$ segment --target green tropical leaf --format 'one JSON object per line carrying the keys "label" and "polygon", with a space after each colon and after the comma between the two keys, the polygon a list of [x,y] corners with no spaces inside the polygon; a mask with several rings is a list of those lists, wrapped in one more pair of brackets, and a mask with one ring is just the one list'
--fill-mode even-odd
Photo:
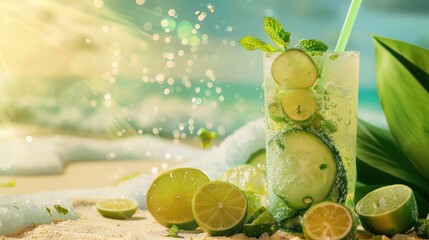
{"label": "green tropical leaf", "polygon": [[[386,184],[391,182],[391,177],[419,186],[426,190],[429,194],[429,182],[425,178],[413,165],[404,153],[400,149],[389,131],[381,128],[376,127],[360,119],[358,123],[357,142],[358,174],[364,179],[359,179],[359,181],[369,184]],[[370,167],[380,171],[382,173],[376,175],[372,174],[366,174],[366,170],[370,171],[364,164],[369,165]],[[381,174],[384,173],[391,176],[390,179]],[[372,182],[367,182],[368,179]]]}
{"label": "green tropical leaf", "polygon": [[421,174],[429,181],[429,123],[428,119],[429,107],[429,50],[424,49],[401,41],[375,36],[374,41],[376,57],[376,69],[378,94],[391,132],[399,147],[402,151]]}

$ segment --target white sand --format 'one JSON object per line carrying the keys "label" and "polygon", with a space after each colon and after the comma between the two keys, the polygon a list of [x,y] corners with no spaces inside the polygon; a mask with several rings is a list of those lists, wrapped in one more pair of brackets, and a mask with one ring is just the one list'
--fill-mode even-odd
{"label": "white sand", "polygon": [[[79,220],[69,220],[57,223],[53,223],[48,225],[42,225],[24,231],[5,238],[6,239],[19,239],[23,240],[30,239],[59,240],[74,240],[78,239],[91,240],[111,240],[115,239],[132,240],[145,240],[149,239],[154,240],[174,239],[166,236],[168,234],[167,229],[156,222],[147,211],[138,211],[130,220],[115,220],[102,217],[97,211],[94,205],[95,200],[79,200],[74,202],[74,206],[81,217]],[[248,239],[243,234],[239,234],[229,237],[211,237],[199,230],[194,231],[180,232],[179,235],[184,237],[184,239],[203,240],[232,239],[237,240]],[[279,232],[270,237],[266,237],[261,239],[303,239],[302,236],[292,236],[282,232]]]}
{"label": "white sand", "polygon": [[[95,200],[81,200],[74,201],[74,206],[77,212],[81,215],[80,219],[72,221],[72,220],[44,225],[35,226],[35,227],[7,237],[5,239],[71,240],[102,240],[124,239],[142,240],[175,239],[166,236],[168,233],[166,228],[158,224],[151,216],[148,211],[138,211],[131,220],[113,220],[102,217],[97,211],[94,205]],[[0,182],[6,182],[12,179],[16,179],[16,186],[12,188],[1,188],[1,194],[23,194],[46,191],[83,188],[88,188],[112,186],[121,176],[136,172],[149,173],[153,167],[161,169],[162,161],[102,161],[100,162],[82,162],[74,163],[68,166],[63,174],[58,175],[36,176],[0,176]],[[182,231],[179,235],[183,236],[185,239],[202,240],[232,239],[237,240],[248,239],[242,234],[238,234],[231,237],[211,237],[201,231],[187,232]],[[299,239],[299,237],[291,236],[285,233],[279,232],[269,238],[267,237],[263,239]],[[178,163],[168,162],[168,167],[172,167]]]}

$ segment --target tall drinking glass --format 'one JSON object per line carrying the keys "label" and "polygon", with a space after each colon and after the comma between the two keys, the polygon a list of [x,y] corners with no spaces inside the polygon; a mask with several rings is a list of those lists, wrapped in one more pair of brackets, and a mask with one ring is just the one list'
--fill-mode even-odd
{"label": "tall drinking glass", "polygon": [[268,206],[269,210],[279,222],[303,213],[307,209],[318,202],[329,200],[343,204],[349,207],[353,206],[354,191],[356,179],[356,144],[359,52],[322,53],[318,52],[307,52],[297,49],[290,49],[281,53],[264,53],[264,83],[266,122],[267,173],[268,179]]}

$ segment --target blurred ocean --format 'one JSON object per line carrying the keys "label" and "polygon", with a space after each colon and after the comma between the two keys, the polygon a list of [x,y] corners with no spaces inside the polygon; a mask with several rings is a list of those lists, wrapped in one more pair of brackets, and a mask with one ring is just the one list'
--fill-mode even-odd
{"label": "blurred ocean", "polygon": [[[322,40],[333,50],[348,9],[349,1],[334,3],[330,0],[272,0],[266,1],[246,0],[180,1],[172,0],[160,1],[146,0],[124,1],[105,0],[60,2],[52,0],[16,1],[0,1],[0,122],[2,127],[16,126],[20,124],[90,135],[104,135],[115,138],[145,134],[152,134],[180,140],[194,136],[200,127],[216,130],[222,138],[246,123],[263,116],[262,84],[262,60],[260,52],[249,52],[242,49],[237,41],[245,35],[254,35],[265,41],[270,41],[263,31],[262,20],[265,15],[277,18],[292,35],[292,46],[301,38],[316,38]],[[363,3],[346,49],[360,51],[360,70],[359,117],[380,126],[386,126],[375,88],[375,66],[371,33],[402,40],[429,48],[429,32],[421,31],[429,22],[429,0],[396,0],[370,0]]]}

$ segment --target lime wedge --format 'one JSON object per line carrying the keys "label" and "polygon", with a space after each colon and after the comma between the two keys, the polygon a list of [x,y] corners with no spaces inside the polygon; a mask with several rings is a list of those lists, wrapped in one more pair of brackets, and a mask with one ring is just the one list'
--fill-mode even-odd
{"label": "lime wedge", "polygon": [[357,231],[351,214],[347,208],[340,204],[332,202],[327,201],[315,205],[308,209],[304,215],[303,220],[303,229],[306,239],[333,239],[331,240],[340,239],[356,239]]}
{"label": "lime wedge", "polygon": [[374,234],[390,236],[400,233],[404,233],[414,225],[418,217],[418,213],[416,201],[412,189],[407,186],[400,184],[386,186],[375,190],[369,193],[360,200],[356,205],[356,212],[358,215],[364,229]]}
{"label": "lime wedge", "polygon": [[243,230],[244,234],[248,237],[253,237],[258,238],[262,236],[264,234],[266,234],[270,236],[276,232],[279,228],[277,223],[273,216],[267,211],[265,209],[252,223],[248,224],[245,224]]}
{"label": "lime wedge", "polygon": [[255,238],[259,238],[265,233],[270,236],[275,233],[278,229],[277,225],[275,224],[267,223],[269,224],[245,224],[243,229],[243,233],[248,237]]}
{"label": "lime wedge", "polygon": [[214,181],[203,186],[196,192],[192,200],[192,211],[198,224],[204,231],[213,236],[229,236],[234,234],[241,230],[245,220],[247,208],[247,200],[241,190],[231,183],[218,181]]}
{"label": "lime wedge", "polygon": [[107,218],[118,219],[126,219],[132,217],[136,212],[138,208],[138,204],[135,200],[129,199],[104,199],[106,200],[101,200],[96,203],[96,207],[99,213],[103,216]]}
{"label": "lime wedge", "polygon": [[247,202],[247,210],[245,223],[250,223],[265,210],[261,203],[261,198],[256,194],[252,192],[247,191],[243,191],[244,196],[245,195]]}
{"label": "lime wedge", "polygon": [[230,168],[222,173],[218,180],[228,182],[233,184],[241,189],[240,190],[253,192],[261,196],[267,196],[267,180],[265,174],[256,167],[251,165],[241,165]]}
{"label": "lime wedge", "polygon": [[317,69],[310,56],[301,50],[297,49],[291,49],[286,51],[277,57],[272,64],[271,72],[274,79],[278,84],[284,87],[289,88],[308,88],[312,86],[316,80],[318,74]]}
{"label": "lime wedge", "polygon": [[154,180],[147,193],[147,208],[155,220],[162,225],[169,228],[173,225],[175,225],[181,229],[190,230],[198,227],[193,215],[191,202],[194,194],[201,186],[210,182],[207,176],[201,170],[190,168],[177,168],[165,172],[161,174]]}
{"label": "lime wedge", "polygon": [[303,130],[294,130],[279,136],[277,140],[272,141],[268,144],[277,144],[278,147],[273,146],[269,149],[279,149],[277,159],[282,160],[273,162],[267,166],[271,177],[269,181],[276,182],[273,186],[273,192],[284,200],[288,206],[296,210],[305,209],[309,208],[313,204],[327,200],[333,188],[337,174],[336,154],[332,151],[329,145],[325,143],[322,139],[310,132]]}
{"label": "lime wedge", "polygon": [[291,119],[295,121],[303,121],[309,119],[316,111],[317,106],[315,98],[311,90],[307,89],[293,89],[291,90],[287,90],[281,98],[282,103],[282,107],[287,116]]}
{"label": "lime wedge", "polygon": [[271,215],[269,211],[264,211],[251,223],[254,224],[268,224],[266,223],[274,224],[272,223],[276,224],[277,223],[275,218]]}

